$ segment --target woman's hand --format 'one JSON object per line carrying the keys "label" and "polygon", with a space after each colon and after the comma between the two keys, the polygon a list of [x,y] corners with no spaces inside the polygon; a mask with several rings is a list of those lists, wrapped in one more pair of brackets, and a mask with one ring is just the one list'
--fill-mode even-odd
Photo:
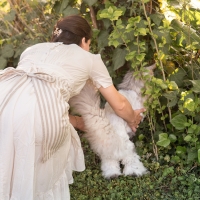
{"label": "woman's hand", "polygon": [[145,109],[144,108],[136,110],[133,110],[133,109],[130,103],[126,98],[126,97],[119,93],[113,85],[106,88],[100,87],[99,90],[104,97],[110,105],[117,115],[125,120],[134,132],[136,132],[137,129],[139,124],[140,123],[142,118],[141,113],[145,111]]}
{"label": "woman's hand", "polygon": [[82,117],[77,116],[69,115],[70,122],[73,126],[73,127],[82,131],[85,131],[85,125]]}
{"label": "woman's hand", "polygon": [[141,114],[146,111],[143,107],[142,109],[138,109],[134,110],[134,112],[135,116],[133,120],[128,122],[127,120],[127,122],[131,129],[135,132],[137,131],[137,127],[138,128],[140,123],[142,119],[143,118]]}

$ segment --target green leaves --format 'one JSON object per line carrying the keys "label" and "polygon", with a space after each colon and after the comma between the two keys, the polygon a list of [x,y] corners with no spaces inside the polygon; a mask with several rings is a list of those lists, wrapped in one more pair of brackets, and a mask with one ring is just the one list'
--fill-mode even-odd
{"label": "green leaves", "polygon": [[108,40],[109,34],[107,30],[104,30],[100,32],[97,39],[98,43],[98,46],[100,49],[106,47],[104,46],[108,46]]}
{"label": "green leaves", "polygon": [[198,161],[200,164],[200,149],[198,149]]}
{"label": "green leaves", "polygon": [[2,53],[2,57],[7,58],[11,58],[14,54],[14,52],[13,45],[7,44],[7,46],[6,44],[2,50],[1,55]]}
{"label": "green leaves", "polygon": [[124,65],[125,61],[125,56],[127,52],[126,49],[124,49],[116,48],[114,51],[112,61],[113,59],[114,70],[116,70],[122,66]]}
{"label": "green leaves", "polygon": [[111,20],[112,21],[118,20],[119,17],[123,15],[124,11],[124,9],[120,9],[114,6],[109,6],[109,7],[103,10],[99,13],[99,17],[102,18],[106,18]]}
{"label": "green leaves", "polygon": [[7,61],[4,57],[0,56],[0,70],[5,68],[7,64]]}
{"label": "green leaves", "polygon": [[196,93],[200,93],[200,80],[191,80],[191,81],[193,85],[192,91],[194,91]]}
{"label": "green leaves", "polygon": [[65,8],[62,12],[64,16],[77,15],[79,12],[80,11],[76,8],[70,7],[72,6],[67,6],[67,8]]}
{"label": "green leaves", "polygon": [[186,152],[186,147],[181,146],[177,146],[176,151],[177,154],[185,154]]}
{"label": "green leaves", "polygon": [[187,127],[188,126],[187,121],[187,117],[185,115],[181,114],[178,115],[171,119],[173,120],[170,121],[173,126],[178,130],[184,130],[186,126]]}
{"label": "green leaves", "polygon": [[159,136],[159,142],[158,140],[157,145],[164,147],[167,147],[170,143],[170,139],[168,138],[168,134],[166,133],[160,133]]}
{"label": "green leaves", "polygon": [[194,47],[200,49],[200,39],[199,35],[197,35],[196,31],[190,27],[188,26],[176,19],[174,19],[173,21],[172,19],[171,26],[178,32],[183,33],[183,34],[188,45],[194,44],[192,45],[196,46]]}
{"label": "green leaves", "polygon": [[11,22],[15,19],[16,15],[16,12],[13,10],[11,10],[11,11],[7,13],[4,17],[4,20],[7,21]]}
{"label": "green leaves", "polygon": [[96,2],[97,4],[97,0],[84,0],[82,1],[86,3],[90,6],[91,6],[95,4]]}

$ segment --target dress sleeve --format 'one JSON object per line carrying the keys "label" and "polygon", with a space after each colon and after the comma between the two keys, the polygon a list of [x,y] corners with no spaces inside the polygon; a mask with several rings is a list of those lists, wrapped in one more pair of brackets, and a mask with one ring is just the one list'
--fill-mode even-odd
{"label": "dress sleeve", "polygon": [[107,69],[101,58],[100,54],[98,54],[93,56],[93,64],[90,74],[90,80],[91,78],[93,82],[96,87],[99,88],[102,86],[104,88],[106,88],[112,85],[113,85],[112,78],[111,78]]}

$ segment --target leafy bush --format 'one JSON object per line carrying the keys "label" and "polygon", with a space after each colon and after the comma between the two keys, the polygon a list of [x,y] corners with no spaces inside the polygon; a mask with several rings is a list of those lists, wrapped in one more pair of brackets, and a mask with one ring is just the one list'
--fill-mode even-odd
{"label": "leafy bush", "polygon": [[[27,47],[36,43],[50,40],[52,30],[52,26],[59,17],[74,14],[81,14],[90,22],[94,29],[94,37],[91,50],[95,53],[100,53],[116,86],[119,83],[126,72],[131,69],[138,78],[142,77],[147,83],[143,91],[143,95],[148,95],[146,119],[140,126],[135,143],[138,150],[145,160],[152,165],[167,165],[184,168],[185,167],[191,168],[199,166],[200,158],[200,102],[199,98],[200,88],[200,60],[199,56],[200,42],[199,33],[200,15],[200,11],[192,7],[189,1],[164,1],[136,0],[118,0],[103,1],[91,0],[74,0],[24,1],[16,0],[16,5],[3,0],[0,4],[1,11],[0,34],[1,35],[0,42],[1,46],[0,53],[0,69],[10,66],[16,66],[18,62],[21,52]],[[152,81],[148,77],[143,75],[146,66],[155,62],[157,66]],[[167,19],[166,11],[174,17],[171,20]],[[172,171],[176,169],[171,167]]]}

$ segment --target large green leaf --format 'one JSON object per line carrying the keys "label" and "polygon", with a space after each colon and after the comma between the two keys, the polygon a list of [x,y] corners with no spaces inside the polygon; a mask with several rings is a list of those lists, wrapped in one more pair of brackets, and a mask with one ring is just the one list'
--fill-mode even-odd
{"label": "large green leaf", "polygon": [[182,154],[186,153],[186,147],[181,146],[177,146],[176,151],[177,154]]}
{"label": "large green leaf", "polygon": [[2,50],[2,56],[5,58],[11,58],[14,54],[13,45],[9,44],[8,44],[4,46]]}
{"label": "large green leaf", "polygon": [[172,107],[176,105],[177,104],[178,98],[177,99],[178,92],[176,91],[168,91],[162,95],[167,98],[169,101],[167,106]]}
{"label": "large green leaf", "polygon": [[3,57],[1,55],[0,60],[0,69],[4,69],[5,68],[7,64],[7,60]]}
{"label": "large green leaf", "polygon": [[15,19],[16,12],[13,10],[12,10],[4,16],[4,20],[7,21],[11,22],[12,21]]}
{"label": "large green leaf", "polygon": [[155,13],[157,14],[151,14],[150,17],[153,22],[158,26],[159,26],[164,18],[164,15],[159,13]]}
{"label": "large green leaf", "polygon": [[177,69],[170,75],[169,80],[171,81],[175,81],[178,86],[181,87],[183,85],[185,76],[187,75],[185,71],[186,70],[181,69],[183,68],[179,68]]}
{"label": "large green leaf", "polygon": [[82,1],[86,3],[90,6],[94,5],[97,1],[98,0],[84,0]]}
{"label": "large green leaf", "polygon": [[200,80],[191,80],[191,81],[193,85],[192,91],[194,91],[196,93],[200,93]]}
{"label": "large green leaf", "polygon": [[59,12],[62,13],[63,13],[66,8],[67,8],[69,1],[70,0],[63,0],[60,6],[60,8]]}
{"label": "large green leaf", "polygon": [[63,11],[63,15],[66,16],[75,15],[79,14],[79,10],[77,8],[73,8],[70,6],[66,6],[68,7],[64,10]]}
{"label": "large green leaf", "polygon": [[184,136],[184,141],[188,142],[193,138],[189,135],[188,134],[185,138]]}
{"label": "large green leaf", "polygon": [[186,126],[185,125],[187,122],[187,117],[185,115],[181,114],[178,115],[173,118],[172,117],[171,123],[177,130],[181,130],[185,129]]}
{"label": "large green leaf", "polygon": [[177,139],[176,135],[172,134],[171,135],[170,133],[169,138],[171,142],[175,142]]}
{"label": "large green leaf", "polygon": [[100,32],[97,40],[98,42],[98,47],[100,48],[104,48],[102,47],[108,46],[108,40],[109,34],[107,30],[104,30]]}
{"label": "large green leaf", "polygon": [[114,66],[114,70],[116,70],[124,65],[125,61],[125,57],[127,52],[125,49],[116,48],[114,51],[113,55],[113,59],[112,59]]}
{"label": "large green leaf", "polygon": [[159,136],[159,141],[157,143],[158,146],[167,147],[170,143],[170,139],[168,138],[168,134],[166,133],[160,133]]}

